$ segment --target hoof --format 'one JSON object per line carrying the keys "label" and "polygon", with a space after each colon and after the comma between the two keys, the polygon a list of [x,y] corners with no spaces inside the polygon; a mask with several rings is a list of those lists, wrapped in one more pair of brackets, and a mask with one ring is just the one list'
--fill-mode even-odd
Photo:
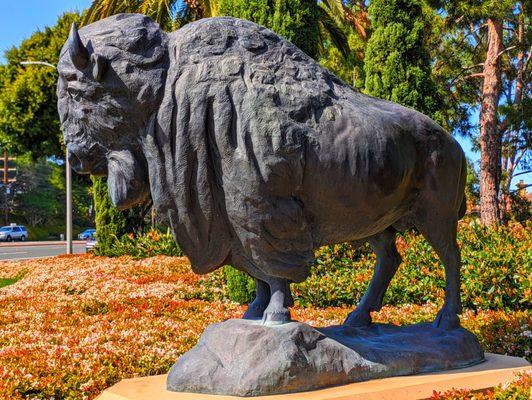
{"label": "hoof", "polygon": [[281,324],[286,323],[291,321],[291,316],[289,310],[285,308],[282,309],[270,311],[266,309],[264,312],[262,319],[262,323],[265,324],[271,323],[276,324]]}
{"label": "hoof", "polygon": [[356,310],[350,313],[346,319],[343,324],[348,326],[355,327],[365,327],[371,325],[372,322],[371,317],[369,312],[365,312]]}
{"label": "hoof", "polygon": [[460,321],[457,313],[450,311],[445,305],[438,313],[433,323],[433,327],[442,329],[447,330],[452,330],[456,329],[460,327]]}
{"label": "hoof", "polygon": [[251,320],[255,319],[259,319],[263,318],[264,312],[267,306],[267,304],[256,304],[253,302],[249,304],[248,308],[244,314],[242,319],[247,319]]}

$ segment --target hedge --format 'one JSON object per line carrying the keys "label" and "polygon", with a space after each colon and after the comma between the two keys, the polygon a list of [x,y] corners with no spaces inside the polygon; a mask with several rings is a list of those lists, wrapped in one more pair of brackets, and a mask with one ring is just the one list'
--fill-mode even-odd
{"label": "hedge", "polygon": [[[474,220],[460,222],[458,239],[462,255],[461,277],[462,301],[465,309],[487,309],[524,310],[530,308],[532,293],[529,278],[532,274],[532,221],[524,226],[518,223],[492,228],[483,227]],[[301,306],[327,307],[332,306],[355,306],[364,294],[371,278],[376,260],[374,254],[368,245],[356,249],[348,243],[320,247],[315,253],[316,261],[307,280],[299,284],[292,284],[292,291],[296,302]],[[384,304],[398,305],[405,304],[423,304],[428,301],[437,302],[443,298],[445,283],[444,269],[432,248],[422,236],[413,231],[398,235],[397,246],[403,261],[386,294]],[[127,235],[115,240],[106,254],[111,256],[130,255],[137,259],[159,255],[182,255],[181,250],[174,242],[171,234],[152,230],[140,236]],[[241,304],[249,303],[253,299],[255,288],[254,280],[246,274],[228,266],[218,276],[220,286],[227,285],[227,298]]]}
{"label": "hedge", "polygon": [[[525,226],[517,223],[493,228],[483,227],[474,220],[461,222],[458,233],[458,241],[462,251],[461,284],[464,309],[496,309],[519,310],[529,309],[531,305],[531,295],[530,278],[532,271],[532,221]],[[319,248],[315,253],[316,261],[312,268],[310,277],[302,283],[292,285],[293,294],[297,303],[302,306],[310,305],[319,307],[356,305],[365,292],[372,275],[375,262],[375,256],[369,247],[355,248],[346,243]],[[411,231],[397,236],[397,246],[403,261],[386,294],[384,303],[395,305],[411,303],[422,304],[428,301],[436,302],[443,298],[445,284],[443,267],[432,248],[422,236]],[[242,273],[237,272],[239,285],[234,284],[229,287],[229,299],[249,299],[255,288],[249,278],[245,279]]]}
{"label": "hedge", "polygon": [[126,255],[132,256],[135,259],[139,259],[151,257],[159,255],[176,256],[182,256],[183,254],[180,248],[176,243],[170,231],[162,232],[156,229],[151,229],[146,232],[142,233],[136,235],[132,233],[124,235],[120,238],[113,236],[109,239],[110,244],[106,250],[106,256],[116,257]]}

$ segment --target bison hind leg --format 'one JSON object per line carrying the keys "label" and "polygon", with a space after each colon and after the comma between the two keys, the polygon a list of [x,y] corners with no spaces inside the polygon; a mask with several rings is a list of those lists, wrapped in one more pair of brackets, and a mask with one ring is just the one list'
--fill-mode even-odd
{"label": "bison hind leg", "polygon": [[370,311],[380,311],[385,293],[402,260],[397,250],[395,242],[396,230],[390,227],[382,232],[367,239],[377,256],[377,262],[374,273],[368,288],[365,294],[354,311],[349,314],[344,323],[346,325],[357,327],[367,326],[371,324],[371,320]]}
{"label": "bison hind leg", "polygon": [[427,218],[420,218],[417,224],[419,230],[431,245],[444,265],[445,269],[446,284],[444,304],[438,313],[433,324],[434,327],[450,330],[460,327],[460,321],[458,315],[462,310],[460,295],[460,250],[456,241],[457,231],[457,215],[435,212],[433,208],[431,216]]}

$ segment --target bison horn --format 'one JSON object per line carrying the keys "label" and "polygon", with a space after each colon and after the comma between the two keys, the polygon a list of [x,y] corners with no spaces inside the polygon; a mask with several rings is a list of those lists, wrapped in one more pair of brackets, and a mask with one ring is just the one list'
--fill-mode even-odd
{"label": "bison horn", "polygon": [[70,32],[68,39],[68,49],[70,57],[73,63],[78,69],[82,69],[86,67],[89,60],[89,54],[87,48],[83,44],[79,35],[78,30],[75,23],[73,23]]}

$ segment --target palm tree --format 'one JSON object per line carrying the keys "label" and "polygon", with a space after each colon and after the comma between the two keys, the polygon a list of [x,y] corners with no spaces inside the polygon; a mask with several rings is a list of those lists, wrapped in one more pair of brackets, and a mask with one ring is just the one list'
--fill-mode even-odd
{"label": "palm tree", "polygon": [[215,1],[209,0],[94,0],[84,15],[83,22],[85,24],[91,23],[118,13],[141,13],[147,15],[159,24],[165,30],[170,31],[178,28],[188,22],[205,17],[214,16],[216,8]]}
{"label": "palm tree", "polygon": [[318,46],[320,55],[323,53],[325,44],[329,41],[336,46],[345,57],[349,52],[349,47],[343,26],[347,26],[353,28],[363,41],[367,41],[368,30],[370,23],[366,5],[363,1],[349,2],[345,3],[341,0],[323,0],[319,2],[319,11],[318,24],[320,36]]}
{"label": "palm tree", "polygon": [[[83,23],[90,23],[118,13],[129,12],[142,13],[150,17],[166,30],[174,30],[191,21],[217,15],[217,0],[94,0],[84,15]],[[331,43],[337,47],[345,57],[349,52],[349,47],[344,27],[349,26],[353,28],[363,40],[366,40],[369,20],[365,3],[360,1],[345,3],[341,0],[319,0],[318,17],[317,21],[319,34],[318,43],[318,54],[322,53],[327,43]]]}

